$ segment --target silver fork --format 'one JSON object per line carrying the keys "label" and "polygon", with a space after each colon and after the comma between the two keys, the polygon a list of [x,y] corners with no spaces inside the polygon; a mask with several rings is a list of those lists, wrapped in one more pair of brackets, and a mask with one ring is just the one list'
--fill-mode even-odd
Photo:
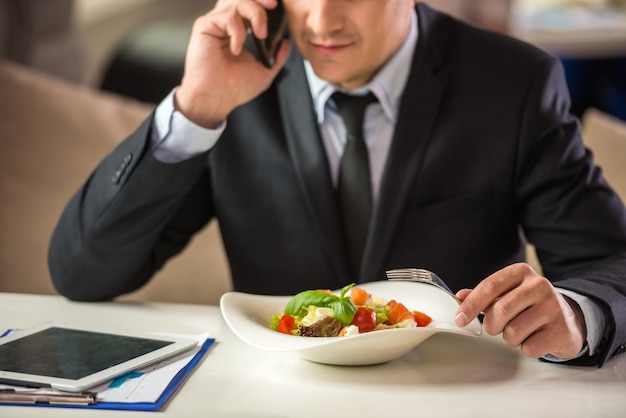
{"label": "silver fork", "polygon": [[442,289],[452,296],[460,304],[460,300],[451,290],[439,276],[433,272],[425,269],[411,268],[403,268],[399,269],[386,270],[387,279],[393,281],[410,281],[426,283]]}
{"label": "silver fork", "polygon": [[[451,296],[461,305],[461,301],[439,276],[433,272],[425,269],[413,268],[402,268],[398,269],[387,270],[386,273],[387,279],[391,281],[412,281],[430,284],[443,290]],[[480,316],[484,316],[484,311],[480,311]]]}

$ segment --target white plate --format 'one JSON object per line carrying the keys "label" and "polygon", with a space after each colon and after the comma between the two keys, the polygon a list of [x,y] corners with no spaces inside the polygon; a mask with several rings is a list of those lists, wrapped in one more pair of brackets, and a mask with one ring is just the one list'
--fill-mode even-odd
{"label": "white plate", "polygon": [[481,323],[476,319],[463,329],[454,324],[454,317],[459,304],[443,290],[424,283],[392,281],[379,281],[357,285],[374,296],[388,300],[394,299],[402,303],[411,310],[418,310],[430,316],[433,320],[427,327],[382,330],[346,337],[303,337],[283,334],[269,329],[272,315],[282,313],[291,296],[268,296],[235,292],[228,292],[221,297],[220,306],[223,317],[233,332],[246,343],[261,349],[273,351],[291,351],[310,361],[334,365],[369,365],[387,362],[406,354],[429,337],[440,332],[455,333],[470,336],[478,336],[482,334]]}

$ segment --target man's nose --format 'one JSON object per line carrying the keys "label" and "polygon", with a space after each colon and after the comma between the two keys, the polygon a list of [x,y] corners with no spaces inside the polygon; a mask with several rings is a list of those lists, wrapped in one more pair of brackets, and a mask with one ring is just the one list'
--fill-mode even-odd
{"label": "man's nose", "polygon": [[333,8],[332,0],[309,0],[309,10],[307,18],[307,25],[311,31],[318,35],[328,35],[333,32],[341,29],[342,22],[341,15],[337,9],[336,1]]}

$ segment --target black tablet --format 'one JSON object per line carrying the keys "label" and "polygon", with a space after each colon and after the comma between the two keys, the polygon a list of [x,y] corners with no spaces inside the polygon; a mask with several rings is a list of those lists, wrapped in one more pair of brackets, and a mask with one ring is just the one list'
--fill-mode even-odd
{"label": "black tablet", "polygon": [[118,332],[53,323],[48,323],[34,327],[14,332],[0,339],[0,382],[11,384],[41,387],[51,387],[59,390],[75,392],[85,390],[130,371],[135,370],[190,349],[198,344],[197,340],[138,333]]}

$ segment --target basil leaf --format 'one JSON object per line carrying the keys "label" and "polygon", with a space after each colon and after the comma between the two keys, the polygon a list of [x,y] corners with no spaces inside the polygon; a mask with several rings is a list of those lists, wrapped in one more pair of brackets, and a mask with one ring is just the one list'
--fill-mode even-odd
{"label": "basil leaf", "polygon": [[331,307],[331,303],[338,301],[339,297],[335,295],[330,295],[324,292],[316,290],[307,290],[297,294],[290,300],[285,308],[284,313],[293,316],[297,316],[302,308],[310,306],[325,307]]}
{"label": "basil leaf", "polygon": [[318,307],[325,307],[333,309],[334,316],[343,324],[347,325],[351,323],[357,309],[349,296],[345,295],[356,283],[352,283],[342,288],[339,296],[333,295],[317,290],[309,290],[298,293],[290,300],[285,308],[284,313],[289,315],[296,316],[300,314],[301,309],[312,305]]}
{"label": "basil leaf", "polygon": [[330,306],[333,310],[335,318],[339,320],[343,325],[349,325],[352,321],[357,310],[357,308],[349,297],[347,298],[342,298],[334,302]]}
{"label": "basil leaf", "polygon": [[333,310],[335,318],[339,320],[343,325],[349,325],[352,321],[357,310],[357,309],[352,300],[349,296],[346,296],[346,293],[356,284],[353,283],[346,286],[341,290],[340,295],[337,301],[332,302],[332,305],[330,306]]}
{"label": "basil leaf", "polygon": [[341,291],[339,296],[342,300],[343,299],[347,297],[345,296],[348,291],[349,290],[356,285],[355,283],[351,283],[351,284],[344,286]]}

